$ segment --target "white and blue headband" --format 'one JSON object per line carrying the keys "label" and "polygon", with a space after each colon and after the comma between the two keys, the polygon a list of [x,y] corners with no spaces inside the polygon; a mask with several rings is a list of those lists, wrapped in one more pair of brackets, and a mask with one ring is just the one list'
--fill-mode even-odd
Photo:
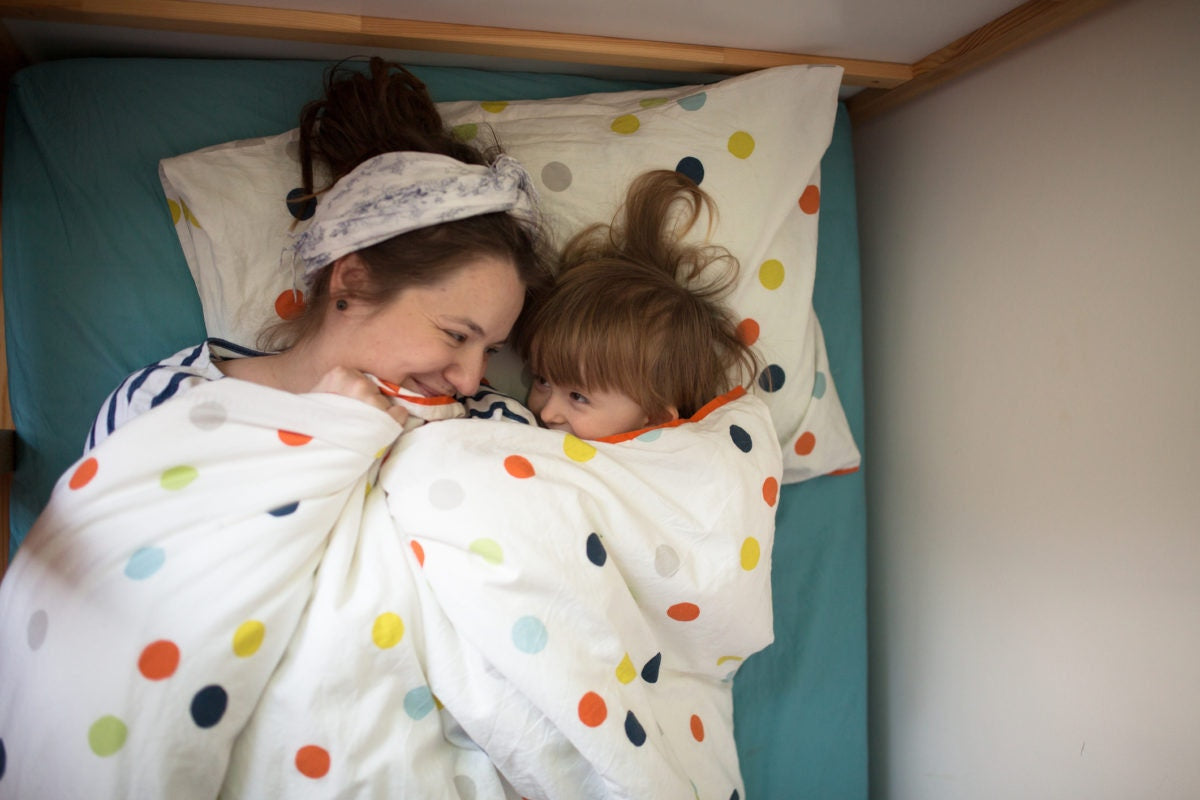
{"label": "white and blue headband", "polygon": [[319,270],[338,258],[406,232],[451,221],[494,212],[508,212],[529,225],[537,224],[536,193],[530,176],[517,160],[504,154],[489,166],[467,164],[451,157],[424,152],[406,151],[385,153],[367,160],[336,182],[319,201],[309,225],[296,241],[294,252],[303,269],[304,281],[308,284]]}

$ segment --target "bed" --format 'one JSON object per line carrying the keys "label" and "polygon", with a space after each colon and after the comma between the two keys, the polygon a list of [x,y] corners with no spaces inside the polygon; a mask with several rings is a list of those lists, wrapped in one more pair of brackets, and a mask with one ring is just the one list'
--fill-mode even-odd
{"label": "bed", "polygon": [[[10,550],[15,554],[61,475],[75,464],[88,427],[102,398],[128,372],[200,339],[218,324],[200,300],[183,237],[189,214],[158,173],[159,163],[234,141],[264,145],[293,126],[296,109],[318,91],[327,62],[115,58],[71,60],[38,65],[16,76],[6,118],[3,223],[9,389],[16,429],[16,468],[12,478]],[[858,268],[849,107],[838,102],[819,164],[819,233],[810,303],[820,321],[823,353],[856,457],[825,473],[806,474],[780,487],[770,562],[774,642],[745,661],[733,682],[736,745],[745,797],[865,797],[867,793],[865,558],[864,454]],[[413,67],[439,101],[447,104],[551,99],[618,92],[648,92],[682,101],[699,94],[696,89],[670,96],[676,85],[640,81],[434,67]],[[887,77],[846,64],[847,83],[895,87],[913,76]],[[859,109],[886,98],[868,94]],[[0,749],[0,795],[5,761]]]}

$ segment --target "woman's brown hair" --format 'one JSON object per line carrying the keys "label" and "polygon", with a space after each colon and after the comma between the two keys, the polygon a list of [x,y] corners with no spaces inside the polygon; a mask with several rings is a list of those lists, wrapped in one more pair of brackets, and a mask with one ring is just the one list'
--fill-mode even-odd
{"label": "woman's brown hair", "polygon": [[[299,126],[299,152],[303,198],[317,198],[364,161],[387,152],[416,151],[446,155],[468,164],[487,165],[502,151],[497,145],[485,152],[458,138],[447,128],[425,85],[405,67],[373,56],[365,70],[343,61],[326,71],[323,95],[302,107]],[[494,257],[513,262],[526,289],[527,306],[550,286],[551,276],[543,231],[506,213],[492,213],[410,231],[357,252],[366,268],[366,282],[353,290],[353,298],[380,306],[406,288],[432,285],[478,257]],[[267,328],[259,338],[259,347],[268,351],[284,349],[315,333],[331,300],[328,269],[323,269],[309,287],[302,315]],[[523,311],[511,335],[518,335],[525,318]]]}
{"label": "woman's brown hair", "polygon": [[634,399],[654,422],[664,421],[671,406],[683,417],[691,416],[712,399],[753,378],[759,360],[738,334],[736,321],[721,301],[737,276],[738,262],[726,249],[711,245],[684,243],[683,238],[707,212],[710,230],[717,211],[711,197],[689,178],[668,169],[642,173],[630,185],[623,207],[612,224],[592,226],[573,237],[563,250],[555,286],[533,314],[518,345],[534,374],[564,385],[603,391],[619,391]]}

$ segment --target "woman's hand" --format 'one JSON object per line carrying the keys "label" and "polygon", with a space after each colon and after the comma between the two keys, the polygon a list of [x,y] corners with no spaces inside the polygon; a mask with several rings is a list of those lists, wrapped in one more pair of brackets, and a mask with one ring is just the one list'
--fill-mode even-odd
{"label": "woman's hand", "polygon": [[398,423],[403,425],[409,415],[407,410],[401,406],[393,404],[380,390],[378,386],[358,370],[338,366],[328,371],[310,391],[331,393],[349,397],[368,404],[386,412]]}

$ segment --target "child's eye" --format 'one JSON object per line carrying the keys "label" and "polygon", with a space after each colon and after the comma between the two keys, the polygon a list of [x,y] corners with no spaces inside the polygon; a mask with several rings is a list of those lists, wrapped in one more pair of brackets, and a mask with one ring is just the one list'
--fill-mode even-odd
{"label": "child's eye", "polygon": [[572,401],[581,404],[586,405],[590,403],[589,399],[584,395],[578,392],[571,392],[570,397]]}
{"label": "child's eye", "polygon": [[539,375],[532,375],[532,383],[537,389],[546,390],[550,387],[548,381],[543,377]]}

